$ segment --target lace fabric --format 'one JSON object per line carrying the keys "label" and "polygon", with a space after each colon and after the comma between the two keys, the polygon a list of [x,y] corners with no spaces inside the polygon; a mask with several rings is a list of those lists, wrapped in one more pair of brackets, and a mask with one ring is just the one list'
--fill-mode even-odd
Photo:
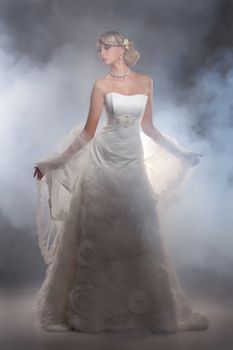
{"label": "lace fabric", "polygon": [[56,153],[48,158],[36,163],[35,165],[44,173],[47,171],[51,170],[55,170],[65,166],[66,162],[68,162],[91,138],[84,129],[80,133],[73,141],[68,147],[68,148],[61,153]]}
{"label": "lace fabric", "polygon": [[41,181],[37,181],[38,196],[36,222],[37,222],[38,238],[39,244],[43,258],[48,265],[52,260],[52,258],[55,253],[59,238],[59,232],[61,234],[63,225],[65,218],[68,214],[70,201],[72,197],[73,189],[77,176],[79,170],[79,176],[82,168],[81,162],[76,159],[81,157],[79,156],[80,151],[92,138],[80,127],[71,129],[71,131],[67,137],[63,139],[52,154],[35,164],[42,172],[44,176]]}
{"label": "lace fabric", "polygon": [[[185,182],[193,171],[190,162],[181,157],[180,159],[170,153],[160,145],[153,143],[150,155],[146,155],[140,136],[140,123],[145,107],[147,99],[146,95],[125,96],[117,94],[108,94],[106,101],[106,109],[110,123],[96,132],[95,136],[59,168],[47,170],[42,181],[37,181],[38,199],[37,225],[40,248],[45,261],[48,265],[45,279],[36,297],[36,307],[41,323],[45,328],[54,324],[65,323],[74,329],[89,332],[97,332],[103,330],[130,330],[150,329],[156,332],[174,332],[178,329],[206,329],[208,322],[206,317],[193,311],[175,273],[161,235],[158,212],[158,206],[166,210],[168,204],[175,203],[182,194]],[[81,131],[84,125],[77,125],[59,147],[61,155],[65,144],[69,146]],[[164,135],[169,142],[169,135]]]}

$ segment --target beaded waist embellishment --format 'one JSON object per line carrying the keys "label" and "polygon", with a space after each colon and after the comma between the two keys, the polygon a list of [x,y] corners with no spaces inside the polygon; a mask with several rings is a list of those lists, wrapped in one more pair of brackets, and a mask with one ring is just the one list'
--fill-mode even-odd
{"label": "beaded waist embellishment", "polygon": [[136,122],[137,118],[134,117],[129,115],[121,115],[123,116],[119,116],[115,117],[115,119],[116,123],[124,127],[128,127],[132,125]]}

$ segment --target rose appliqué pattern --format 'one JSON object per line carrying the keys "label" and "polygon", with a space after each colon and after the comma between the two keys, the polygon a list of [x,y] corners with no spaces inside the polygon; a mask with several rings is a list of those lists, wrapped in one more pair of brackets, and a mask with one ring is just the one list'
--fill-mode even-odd
{"label": "rose appliqu\u00e9 pattern", "polygon": [[79,284],[81,285],[75,287],[71,292],[69,295],[69,299],[71,308],[74,313],[79,313],[77,314],[85,313],[91,311],[94,307],[98,299],[97,297],[98,295],[98,289],[93,286],[94,285],[86,284]]}
{"label": "rose appliqu\u00e9 pattern", "polygon": [[96,263],[97,262],[98,254],[98,248],[95,243],[88,239],[86,239],[84,238],[80,245],[77,249],[77,255],[76,253],[77,262],[84,266],[90,266]]}
{"label": "rose appliqu\u00e9 pattern", "polygon": [[137,314],[141,314],[147,311],[149,304],[149,302],[145,292],[144,292],[140,290],[138,291],[134,291],[130,297],[129,299],[128,306],[128,307],[132,312]]}
{"label": "rose appliqu\u00e9 pattern", "polygon": [[[55,324],[67,324],[74,330],[86,332],[95,332],[105,330],[173,330],[177,324],[181,329],[205,329],[207,322],[206,318],[200,314],[194,313],[181,287],[164,248],[163,237],[160,231],[155,194],[163,195],[163,184],[170,178],[177,178],[177,172],[160,171],[165,159],[165,164],[176,162],[175,158],[157,150],[149,159],[144,159],[140,125],[146,107],[148,96],[141,94],[130,96],[111,92],[106,95],[105,106],[107,117],[107,124],[103,129],[96,133],[94,138],[65,166],[62,173],[55,170],[48,174],[44,186],[50,186],[47,192],[51,194],[49,203],[55,210],[57,221],[53,220],[54,228],[53,233],[59,232],[53,248],[51,260],[44,282],[39,290],[37,308],[41,323],[45,328]],[[154,182],[150,182],[145,170],[147,164],[157,174]],[[61,215],[65,209],[65,217]],[[45,253],[49,253],[46,246]]]}

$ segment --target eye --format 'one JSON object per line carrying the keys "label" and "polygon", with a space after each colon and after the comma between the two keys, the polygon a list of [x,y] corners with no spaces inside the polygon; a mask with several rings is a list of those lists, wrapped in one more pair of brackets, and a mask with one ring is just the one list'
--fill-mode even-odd
{"label": "eye", "polygon": [[101,48],[104,47],[104,49],[109,50],[107,49],[111,48],[111,45],[105,45],[107,44],[103,45],[102,47],[100,46],[101,47],[97,47],[97,52],[101,52]]}

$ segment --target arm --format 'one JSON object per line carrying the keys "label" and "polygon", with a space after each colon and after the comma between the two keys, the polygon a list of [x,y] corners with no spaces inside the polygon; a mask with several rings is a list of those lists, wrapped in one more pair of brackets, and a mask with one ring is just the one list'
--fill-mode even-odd
{"label": "arm", "polygon": [[192,165],[196,165],[199,161],[198,156],[201,156],[201,154],[194,152],[187,151],[172,139],[166,136],[157,129],[153,124],[153,81],[149,76],[148,82],[148,86],[149,92],[148,99],[144,114],[142,119],[141,126],[143,131],[155,142],[171,153],[178,158],[181,159],[187,160],[192,162]]}
{"label": "arm", "polygon": [[88,115],[86,123],[82,131],[67,149],[63,153],[56,157],[44,161],[38,162],[37,161],[35,169],[34,178],[37,174],[38,179],[42,179],[44,171],[57,169],[68,161],[77,152],[88,142],[93,138],[101,115],[103,107],[104,97],[98,79],[94,84],[92,88],[90,99],[90,103]]}

